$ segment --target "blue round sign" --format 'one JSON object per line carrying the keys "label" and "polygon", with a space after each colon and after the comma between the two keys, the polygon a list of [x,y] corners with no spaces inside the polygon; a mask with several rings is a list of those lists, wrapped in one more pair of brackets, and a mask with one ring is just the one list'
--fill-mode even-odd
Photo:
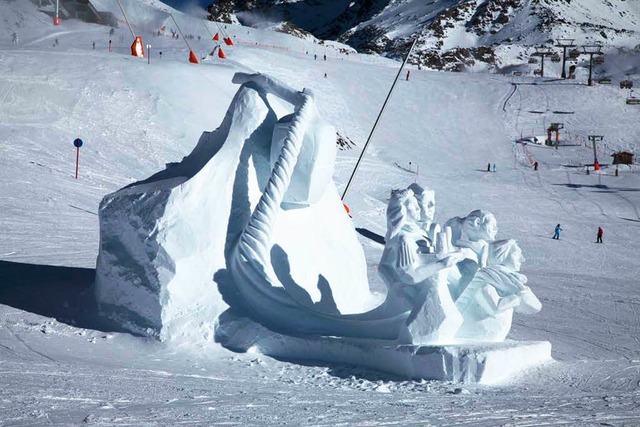
{"label": "blue round sign", "polygon": [[79,138],[76,138],[73,142],[74,146],[79,148],[83,145],[83,141]]}

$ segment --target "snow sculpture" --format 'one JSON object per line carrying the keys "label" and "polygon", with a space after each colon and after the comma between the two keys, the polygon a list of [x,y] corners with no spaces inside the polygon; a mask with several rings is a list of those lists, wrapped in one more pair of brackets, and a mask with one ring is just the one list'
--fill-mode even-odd
{"label": "snow sculpture", "polygon": [[[309,120],[308,127],[314,131],[304,133],[300,155],[295,165],[290,185],[285,194],[283,201],[283,207],[291,206],[296,207],[308,206],[317,202],[324,193],[327,187],[331,183],[337,149],[336,144],[331,142],[336,139],[336,130],[327,123],[322,121],[318,115],[313,115]],[[273,168],[283,146],[288,130],[295,115],[288,115],[279,120],[274,129],[273,140],[271,146],[271,164]]]}
{"label": "snow sculpture", "polygon": [[[456,228],[454,233],[447,225],[443,233],[433,221],[435,205],[434,193],[416,184],[407,189],[392,191],[387,211],[388,228],[385,247],[379,266],[379,272],[388,287],[387,298],[382,305],[367,312],[350,314],[343,312],[334,302],[330,290],[335,289],[331,281],[320,275],[317,286],[322,295],[319,302],[313,303],[305,292],[286,273],[292,265],[287,262],[288,252],[274,244],[278,217],[288,212],[291,204],[306,208],[292,210],[301,211],[315,208],[314,197],[328,182],[322,167],[333,163],[332,153],[321,154],[318,150],[326,139],[335,140],[334,131],[320,120],[310,91],[295,92],[261,76],[237,75],[233,81],[255,84],[268,92],[274,93],[294,105],[295,113],[277,125],[271,149],[273,169],[260,198],[227,258],[227,268],[215,276],[232,309],[247,316],[277,332],[292,335],[324,335],[349,338],[371,338],[399,343],[430,344],[454,343],[463,319],[450,289],[460,289],[455,296],[459,295],[469,282],[462,280],[457,264],[466,259],[472,260],[477,267],[485,267],[489,243],[495,239],[497,229],[495,217],[491,213],[481,210],[472,211],[466,218],[456,218],[446,222]],[[342,210],[337,199],[332,201],[334,210]],[[313,144],[312,149],[304,150],[305,143]],[[278,147],[280,151],[274,163],[274,152]],[[283,131],[282,123],[288,123],[287,133]],[[332,233],[337,241],[342,238],[338,233]],[[455,235],[455,247],[449,240]],[[317,160],[321,168],[313,166]],[[292,188],[293,194],[287,198]]]}
{"label": "snow sculpture", "polygon": [[[331,178],[335,159],[335,130],[321,119],[309,90],[298,92],[266,76],[237,73],[232,81],[242,84],[218,130],[204,134],[192,154],[146,180],[131,185],[105,197],[100,206],[100,247],[96,275],[96,295],[101,311],[132,331],[166,339],[181,336],[205,335],[215,327],[215,340],[230,348],[243,351],[252,348],[275,356],[360,364],[415,378],[493,380],[550,358],[550,343],[502,343],[509,331],[513,313],[535,313],[541,306],[518,271],[523,258],[514,241],[495,241],[497,230],[495,216],[481,209],[448,221],[443,228],[434,222],[435,194],[417,184],[392,192],[387,211],[387,236],[378,271],[389,289],[384,303],[367,311],[371,296],[368,286],[365,257]],[[293,114],[278,120],[267,95],[275,95],[293,105]]]}
{"label": "snow sculpture", "polygon": [[501,240],[492,242],[488,246],[488,265],[479,270],[456,301],[456,306],[464,318],[464,322],[456,334],[460,338],[471,339],[481,341],[504,341],[511,327],[513,311],[524,314],[534,314],[541,310],[541,304],[529,287],[525,286],[527,278],[518,272],[524,259],[521,250],[514,240]]}
{"label": "snow sculpture", "polygon": [[[248,221],[251,212],[271,175],[270,152],[277,117],[266,96],[267,91],[298,104],[310,93],[301,94],[264,76],[247,76],[239,74],[235,78],[236,83],[242,83],[218,129],[203,134],[193,152],[178,163],[168,164],[166,169],[143,181],[135,183],[106,196],[99,207],[100,244],[96,270],[96,296],[101,312],[135,333],[153,336],[163,340],[184,337],[188,339],[210,336],[219,315],[228,308],[212,278],[216,272],[226,267],[227,258]],[[271,224],[273,234],[267,254],[271,271],[283,280],[297,304],[322,312],[348,314],[362,312],[371,304],[366,272],[366,259],[350,220],[344,213],[337,190],[331,180],[310,174],[315,204],[304,209],[282,209],[276,205],[277,217]],[[332,169],[331,150],[335,150],[335,133],[316,152],[302,153],[301,162],[315,164],[318,170]],[[332,233],[340,234],[340,239],[328,239]],[[321,135],[332,134],[321,126]]]}
{"label": "snow sculpture", "polygon": [[[411,311],[406,323],[409,335],[406,340],[415,344],[429,344],[453,342],[456,331],[462,323],[462,319],[451,297],[447,284],[447,275],[445,269],[453,267],[460,258],[460,253],[452,254],[444,233],[435,236],[438,240],[435,245],[431,245],[431,238],[419,227],[419,223],[424,216],[414,192],[410,189],[392,191],[387,211],[387,231],[385,247],[379,266],[379,271],[388,286],[387,304],[399,306]],[[397,299],[402,300],[394,304]]]}

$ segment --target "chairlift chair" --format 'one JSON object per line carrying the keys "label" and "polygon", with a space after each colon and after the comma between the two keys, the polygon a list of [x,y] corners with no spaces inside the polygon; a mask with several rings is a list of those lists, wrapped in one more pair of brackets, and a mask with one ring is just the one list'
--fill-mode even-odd
{"label": "chairlift chair", "polygon": [[629,79],[627,79],[620,82],[620,88],[627,89],[631,89],[633,86],[633,81]]}
{"label": "chairlift chair", "polygon": [[542,76],[542,70],[538,69],[537,69],[533,71],[534,76]]}
{"label": "chairlift chair", "polygon": [[599,79],[598,78],[598,83],[601,84],[611,84],[612,81],[611,78],[607,77],[603,77]]}
{"label": "chairlift chair", "polygon": [[631,105],[640,105],[640,97],[637,97],[633,95],[633,90],[632,90],[629,96],[626,100],[626,104]]}
{"label": "chairlift chair", "polygon": [[569,53],[569,57],[573,59],[577,59],[580,56],[581,52],[577,49],[571,49]]}
{"label": "chairlift chair", "polygon": [[560,62],[561,58],[559,57],[561,56],[556,53],[554,53],[550,58],[552,62],[556,63]]}
{"label": "chairlift chair", "polygon": [[531,57],[530,59],[529,57],[528,63],[531,64],[537,64],[538,62],[536,58]]}
{"label": "chairlift chair", "polygon": [[593,61],[595,65],[599,65],[604,64],[605,60],[603,56],[596,56]]}

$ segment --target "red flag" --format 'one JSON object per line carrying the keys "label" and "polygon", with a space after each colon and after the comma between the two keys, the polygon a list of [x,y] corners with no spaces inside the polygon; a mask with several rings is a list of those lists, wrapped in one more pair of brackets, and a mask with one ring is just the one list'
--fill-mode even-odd
{"label": "red flag", "polygon": [[218,50],[218,54],[219,58],[224,59],[226,58],[226,56],[223,50],[221,49],[223,48],[219,48]]}
{"label": "red flag", "polygon": [[219,34],[217,33],[213,36],[213,40],[216,41],[220,40],[219,39]]}
{"label": "red flag", "polygon": [[189,61],[190,63],[199,64],[198,58],[196,56],[194,52],[195,51],[190,50],[189,59]]}
{"label": "red flag", "polygon": [[225,39],[224,37],[224,41],[227,45],[231,46],[234,45],[234,44],[230,37],[226,37]]}

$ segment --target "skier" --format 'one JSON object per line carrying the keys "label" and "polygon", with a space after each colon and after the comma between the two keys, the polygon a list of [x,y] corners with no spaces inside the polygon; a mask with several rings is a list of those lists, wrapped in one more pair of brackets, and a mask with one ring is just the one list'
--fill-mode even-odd
{"label": "skier", "polygon": [[487,172],[490,172],[491,170],[491,163],[488,163],[487,168]]}
{"label": "skier", "polygon": [[17,46],[18,44],[18,34],[15,32],[13,32],[12,35],[12,43]]}
{"label": "skier", "polygon": [[93,50],[95,50],[95,40],[94,42],[93,40],[92,45]]}
{"label": "skier", "polygon": [[558,225],[555,227],[553,239],[559,240],[560,234],[560,233],[562,230],[560,224],[556,224]]}
{"label": "skier", "polygon": [[494,162],[493,167],[493,172],[496,172],[496,165]]}
{"label": "skier", "polygon": [[406,81],[408,81],[410,76],[410,70],[407,70],[406,79]]}
{"label": "skier", "polygon": [[603,229],[600,227],[598,227],[597,235],[597,239],[596,243],[603,243],[602,240],[603,233]]}
{"label": "skier", "polygon": [[326,54],[324,54],[323,57],[326,62],[327,59]]}
{"label": "skier", "polygon": [[537,171],[538,169],[538,162],[536,161],[533,166],[534,166],[534,171]]}

